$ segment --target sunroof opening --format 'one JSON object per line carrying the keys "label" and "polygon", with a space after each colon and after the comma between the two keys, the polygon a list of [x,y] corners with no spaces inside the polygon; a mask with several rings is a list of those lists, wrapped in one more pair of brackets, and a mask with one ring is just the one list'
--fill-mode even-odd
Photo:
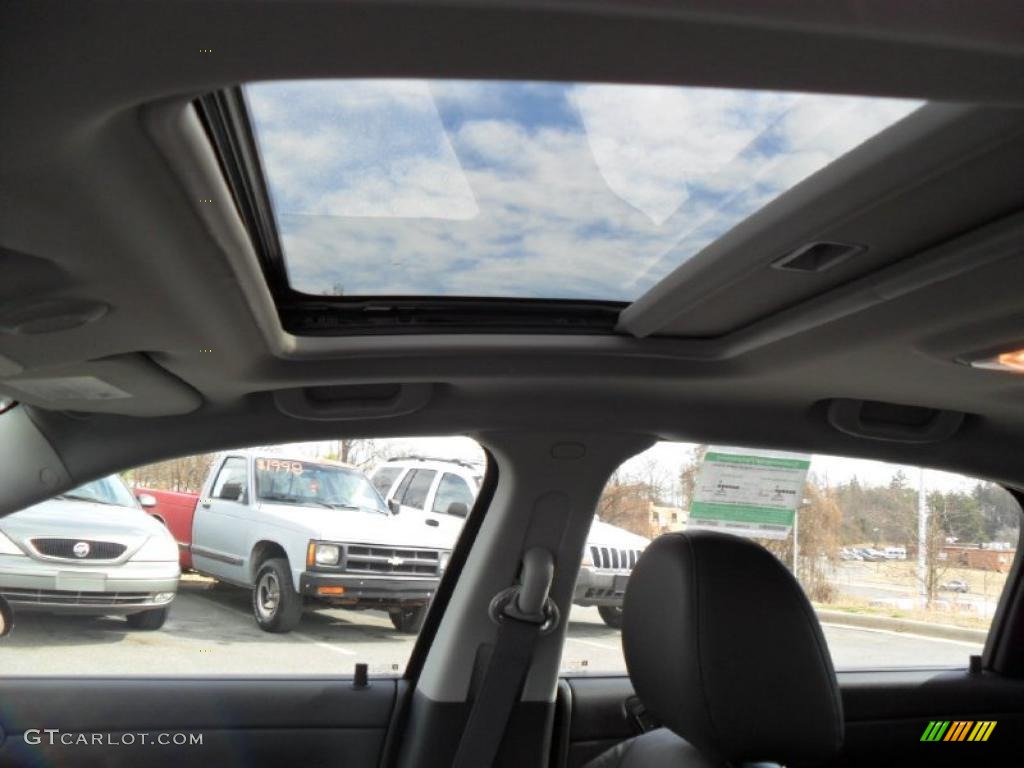
{"label": "sunroof opening", "polygon": [[385,80],[259,82],[244,88],[277,223],[290,288],[306,295],[355,297],[455,297],[633,301],[683,262],[774,198],[920,106],[921,101],[702,88],[537,82]]}

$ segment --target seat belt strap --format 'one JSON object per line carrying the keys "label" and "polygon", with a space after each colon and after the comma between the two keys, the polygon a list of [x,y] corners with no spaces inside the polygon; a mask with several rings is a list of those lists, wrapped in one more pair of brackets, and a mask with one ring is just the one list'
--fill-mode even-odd
{"label": "seat belt strap", "polygon": [[453,764],[454,768],[490,768],[501,743],[510,715],[518,697],[539,635],[539,625],[507,618],[499,630],[496,644],[489,660],[480,686],[476,696]]}
{"label": "seat belt strap", "polygon": [[504,736],[514,705],[518,699],[540,635],[549,632],[557,625],[558,613],[548,595],[553,575],[553,558],[547,550],[533,548],[524,555],[520,584],[502,592],[491,603],[491,615],[499,624],[496,642],[477,691],[453,764],[453,768],[491,768]]}

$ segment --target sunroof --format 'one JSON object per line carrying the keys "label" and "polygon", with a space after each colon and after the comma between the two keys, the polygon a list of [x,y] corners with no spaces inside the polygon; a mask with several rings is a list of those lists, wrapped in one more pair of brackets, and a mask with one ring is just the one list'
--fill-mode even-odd
{"label": "sunroof", "polygon": [[697,252],[778,195],[918,107],[920,101],[679,87],[493,81],[340,80],[261,83],[247,86],[245,91],[275,214],[290,288],[305,294],[355,297],[404,296],[535,298],[632,301]]}

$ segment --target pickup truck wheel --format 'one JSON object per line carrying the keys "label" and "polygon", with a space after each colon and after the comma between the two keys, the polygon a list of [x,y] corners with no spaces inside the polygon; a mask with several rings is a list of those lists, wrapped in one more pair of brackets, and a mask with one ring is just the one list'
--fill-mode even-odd
{"label": "pickup truck wheel", "polygon": [[418,633],[423,623],[427,608],[427,606],[418,606],[410,608],[393,609],[389,613],[392,623],[396,630],[403,633],[414,634]]}
{"label": "pickup truck wheel", "polygon": [[266,632],[285,633],[291,631],[300,621],[303,610],[303,601],[301,596],[294,590],[290,571],[287,561],[281,558],[273,558],[266,561],[259,569],[253,594],[253,612],[258,626]]}
{"label": "pickup truck wheel", "polygon": [[166,620],[168,612],[168,608],[161,608],[130,614],[126,618],[128,624],[132,629],[145,630],[156,630],[161,628]]}
{"label": "pickup truck wheel", "polygon": [[623,614],[621,606],[598,606],[599,613],[602,619],[607,626],[618,629],[622,627],[622,616]]}

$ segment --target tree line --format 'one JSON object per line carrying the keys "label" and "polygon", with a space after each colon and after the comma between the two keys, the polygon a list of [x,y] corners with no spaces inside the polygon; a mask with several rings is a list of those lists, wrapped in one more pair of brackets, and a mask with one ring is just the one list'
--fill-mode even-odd
{"label": "tree line", "polygon": [[[838,565],[843,547],[866,547],[903,546],[913,558],[918,546],[918,491],[902,469],[896,468],[888,483],[868,484],[855,477],[836,485],[813,473],[808,475],[799,514],[799,552],[797,576],[812,599],[828,602],[836,596],[830,577]],[[1009,542],[1015,547],[1019,535],[1021,511],[1012,496],[996,483],[978,481],[961,489],[926,492],[926,500],[929,516],[925,542],[926,577],[925,592],[933,600],[946,569],[951,563],[941,555],[943,547],[951,543],[981,545],[993,542]],[[661,532],[651,514],[651,505],[668,505],[673,493],[683,510],[689,510],[707,446],[697,445],[672,479],[658,473],[652,463],[644,463],[628,474],[620,470],[612,476],[599,501],[598,516],[602,520],[652,539]],[[760,540],[762,544],[792,568],[794,539],[792,533],[784,540]]]}

